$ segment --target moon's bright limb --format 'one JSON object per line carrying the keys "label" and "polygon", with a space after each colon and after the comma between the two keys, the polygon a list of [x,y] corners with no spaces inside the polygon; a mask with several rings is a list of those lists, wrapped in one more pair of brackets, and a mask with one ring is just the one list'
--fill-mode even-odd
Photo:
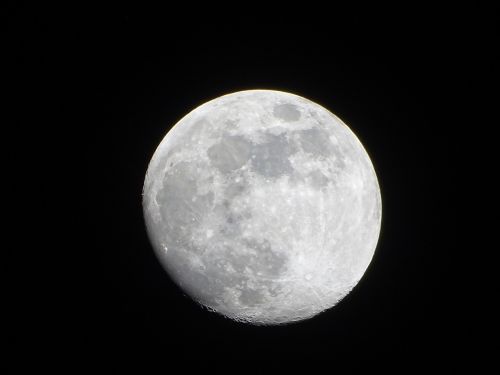
{"label": "moon's bright limb", "polygon": [[371,261],[378,239],[381,222],[381,198],[377,178],[369,157],[358,139],[342,121],[321,106],[299,96],[278,91],[252,90],[226,95],[201,105],[179,121],[163,140],[152,157],[144,183],[143,200],[144,214],[150,239],[157,254],[171,278],[193,299],[210,309],[236,320],[259,324],[281,324],[309,318],[335,305],[357,284]]}

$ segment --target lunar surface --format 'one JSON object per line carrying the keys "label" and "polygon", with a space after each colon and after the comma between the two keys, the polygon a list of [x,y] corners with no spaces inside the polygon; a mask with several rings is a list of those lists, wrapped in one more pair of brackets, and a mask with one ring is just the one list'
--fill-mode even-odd
{"label": "lunar surface", "polygon": [[152,157],[144,182],[143,203],[146,225],[151,243],[168,274],[183,291],[201,305],[232,319],[259,325],[284,324],[309,318],[337,304],[360,280],[372,259],[378,239],[381,222],[381,198],[377,178],[369,156],[356,136],[341,120],[321,106],[304,98],[284,92],[265,90],[252,90],[225,95],[200,106],[181,119],[166,135]]}

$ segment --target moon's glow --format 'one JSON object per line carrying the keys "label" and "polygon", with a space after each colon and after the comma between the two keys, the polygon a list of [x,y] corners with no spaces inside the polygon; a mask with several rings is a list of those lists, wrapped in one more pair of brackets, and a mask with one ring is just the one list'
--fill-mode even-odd
{"label": "moon's glow", "polygon": [[144,214],[150,239],[157,254],[171,278],[190,296],[199,303],[232,319],[258,324],[280,324],[309,318],[339,302],[359,282],[371,260],[377,243],[381,221],[381,197],[376,175],[370,159],[358,139],[342,121],[322,107],[302,97],[278,91],[254,90],[230,94],[201,105],[179,121],[165,137],[152,157],[145,179],[143,197]]}

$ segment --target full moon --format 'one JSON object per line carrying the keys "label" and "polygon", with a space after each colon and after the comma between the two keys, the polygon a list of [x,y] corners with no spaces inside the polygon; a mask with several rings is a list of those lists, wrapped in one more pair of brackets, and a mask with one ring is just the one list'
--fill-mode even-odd
{"label": "full moon", "polygon": [[234,320],[260,325],[284,324],[310,318],[335,305],[352,290],[364,274],[374,254],[381,226],[381,195],[375,171],[367,152],[353,132],[336,116],[318,104],[294,94],[269,90],[251,90],[229,94],[210,101],[198,107],[184,117],[166,134],[153,155],[146,174],[143,191],[143,207],[147,231],[154,250],[168,274],[184,293],[203,306]]}

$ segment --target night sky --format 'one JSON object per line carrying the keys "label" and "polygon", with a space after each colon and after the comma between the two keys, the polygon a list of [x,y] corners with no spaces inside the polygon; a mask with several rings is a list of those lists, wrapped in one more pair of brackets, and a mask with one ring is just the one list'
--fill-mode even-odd
{"label": "night sky", "polygon": [[[449,115],[457,110],[456,92],[473,90],[473,80],[465,72],[490,31],[485,9],[473,9],[465,23],[467,9],[359,8],[316,7],[311,4],[276,6],[253,3],[234,4],[234,8],[200,7],[193,3],[184,7],[166,6],[154,8],[126,6],[90,9],[46,10],[47,19],[36,10],[21,7],[13,12],[11,29],[20,33],[19,59],[28,67],[30,55],[51,70],[48,78],[40,68],[29,73],[41,81],[54,77],[63,89],[60,93],[69,103],[64,126],[50,128],[65,150],[78,155],[79,219],[70,225],[79,233],[66,242],[67,255],[55,263],[76,281],[74,286],[60,277],[57,284],[63,287],[57,301],[72,307],[54,311],[53,334],[38,336],[36,343],[54,348],[54,356],[63,348],[77,356],[72,365],[102,363],[127,367],[129,362],[139,362],[163,372],[175,364],[236,372],[248,366],[291,370],[300,364],[329,364],[332,373],[343,364],[351,369],[369,368],[375,364],[397,368],[438,363],[448,368],[455,352],[457,319],[449,312],[457,306],[453,290],[451,258],[460,246],[456,226],[460,216],[457,206],[457,125]],[[236,323],[198,307],[174,285],[157,260],[146,236],[140,197],[145,174],[152,153],[170,128],[188,112],[208,100],[234,91],[258,88],[276,89],[301,95],[329,109],[351,127],[369,153],[379,178],[383,208],[381,236],[371,265],[355,289],[340,304],[312,319],[288,326],[257,327]],[[72,161],[62,158],[57,173],[75,172]],[[12,338],[17,344],[31,340],[28,331]],[[57,327],[59,317],[65,326]]]}

